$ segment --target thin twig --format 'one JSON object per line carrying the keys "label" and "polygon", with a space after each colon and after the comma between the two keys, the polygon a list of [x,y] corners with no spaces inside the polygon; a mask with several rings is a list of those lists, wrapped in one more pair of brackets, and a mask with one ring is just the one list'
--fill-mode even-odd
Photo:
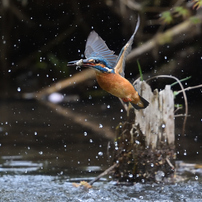
{"label": "thin twig", "polygon": [[177,90],[177,95],[180,93],[184,92],[182,91],[187,91],[192,89],[201,88],[202,88],[202,84],[199,85],[188,87],[182,90],[178,91]]}
{"label": "thin twig", "polygon": [[96,178],[89,182],[90,186],[91,185],[95,182],[97,181],[102,177],[108,174],[109,174],[109,172],[113,170],[113,169],[120,164],[116,163],[110,167],[102,173],[96,177]]}
{"label": "thin twig", "polygon": [[178,111],[182,109],[182,107],[178,107],[174,112],[174,114]]}
{"label": "thin twig", "polygon": [[[174,116],[176,117],[185,117],[185,114],[178,114],[176,115]],[[188,116],[190,116],[189,114]]]}
{"label": "thin twig", "polygon": [[174,165],[172,164],[168,158],[166,158],[166,160],[169,165],[172,169],[175,169]]}

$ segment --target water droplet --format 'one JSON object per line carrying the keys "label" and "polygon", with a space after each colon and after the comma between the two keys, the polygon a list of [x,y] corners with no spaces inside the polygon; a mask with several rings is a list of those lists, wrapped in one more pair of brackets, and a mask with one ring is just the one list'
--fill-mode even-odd
{"label": "water droplet", "polygon": [[34,132],[35,137],[37,134],[37,132]]}
{"label": "water droplet", "polygon": [[88,141],[91,143],[93,143],[93,140],[91,139]]}
{"label": "water droplet", "polygon": [[42,155],[43,153],[43,151],[39,151],[39,154]]}
{"label": "water droplet", "polygon": [[20,86],[19,88],[18,86],[17,91],[20,92],[21,90]]}
{"label": "water droplet", "polygon": [[162,124],[162,128],[165,128],[167,126],[164,124]]}
{"label": "water droplet", "polygon": [[84,132],[84,136],[87,136],[87,132]]}
{"label": "water droplet", "polygon": [[103,152],[99,151],[101,152],[98,152],[99,157],[100,156],[103,156]]}
{"label": "water droplet", "polygon": [[108,110],[111,106],[109,105],[107,105]]}
{"label": "water droplet", "polygon": [[103,128],[103,125],[101,124],[99,124],[99,128]]}

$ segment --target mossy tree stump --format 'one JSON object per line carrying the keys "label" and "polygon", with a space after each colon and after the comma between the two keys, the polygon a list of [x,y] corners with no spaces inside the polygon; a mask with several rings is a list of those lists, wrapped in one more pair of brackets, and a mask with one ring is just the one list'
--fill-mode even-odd
{"label": "mossy tree stump", "polygon": [[163,91],[154,90],[152,93],[150,86],[144,82],[138,81],[135,86],[138,92],[151,103],[145,110],[135,110],[133,120],[129,115],[128,121],[120,124],[117,130],[117,139],[115,143],[115,150],[114,161],[119,164],[114,170],[113,175],[116,180],[129,182],[146,181],[161,181],[168,177],[172,177],[174,172],[173,164],[175,159],[175,149],[174,142],[175,144],[174,123],[174,95],[168,84]]}

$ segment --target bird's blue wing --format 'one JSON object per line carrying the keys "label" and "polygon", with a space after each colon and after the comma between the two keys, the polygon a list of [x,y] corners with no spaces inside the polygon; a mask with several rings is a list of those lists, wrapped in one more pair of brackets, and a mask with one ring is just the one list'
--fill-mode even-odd
{"label": "bird's blue wing", "polygon": [[105,60],[108,65],[108,68],[114,68],[116,64],[118,56],[114,54],[114,52],[109,49],[103,39],[94,31],[92,31],[89,35],[86,44],[85,51],[84,53],[86,58],[95,57],[99,57]]}
{"label": "bird's blue wing", "polygon": [[139,27],[140,23],[140,20],[138,15],[138,19],[137,22],[136,27],[133,34],[129,40],[126,44],[122,49],[118,57],[116,66],[115,67],[115,73],[117,73],[124,77],[126,75],[124,74],[125,68],[125,64],[126,56],[130,53],[132,46],[132,42],[133,44],[134,37]]}

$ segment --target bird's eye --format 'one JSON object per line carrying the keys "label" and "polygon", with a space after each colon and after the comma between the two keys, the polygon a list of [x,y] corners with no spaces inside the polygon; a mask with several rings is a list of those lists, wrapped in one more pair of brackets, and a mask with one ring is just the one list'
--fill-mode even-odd
{"label": "bird's eye", "polygon": [[100,63],[100,60],[98,59],[93,60],[96,62],[94,63]]}

